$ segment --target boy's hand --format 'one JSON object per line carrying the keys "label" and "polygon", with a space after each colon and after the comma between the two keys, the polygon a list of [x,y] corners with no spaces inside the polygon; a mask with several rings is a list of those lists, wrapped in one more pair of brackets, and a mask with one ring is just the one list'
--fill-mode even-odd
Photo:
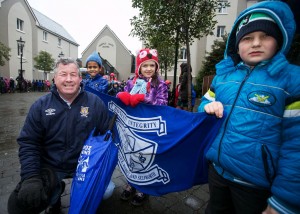
{"label": "boy's hand", "polygon": [[277,211],[270,206],[268,205],[267,209],[263,212],[261,213],[264,214],[279,214]]}
{"label": "boy's hand", "polygon": [[217,101],[214,101],[210,103],[206,105],[205,105],[204,109],[206,113],[210,114],[214,114],[217,116],[215,117],[222,118],[223,116],[223,112],[224,110],[223,105],[222,103]]}

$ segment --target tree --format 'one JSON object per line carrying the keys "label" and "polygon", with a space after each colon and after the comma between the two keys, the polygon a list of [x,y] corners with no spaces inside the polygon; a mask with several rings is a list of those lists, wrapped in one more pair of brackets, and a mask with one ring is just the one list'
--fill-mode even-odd
{"label": "tree", "polygon": [[[139,8],[139,17],[134,16],[130,23],[133,25],[132,35],[138,36],[143,41],[154,41],[158,42],[157,45],[163,43],[170,44],[174,44],[175,48],[175,59],[173,89],[175,91],[177,60],[179,45],[185,44],[187,52],[187,62],[190,66],[190,46],[196,38],[198,39],[211,33],[216,23],[214,19],[216,9],[220,7],[228,6],[227,2],[225,5],[217,0],[196,0],[192,1],[188,0],[168,0],[164,1],[148,0],[133,0],[133,8]],[[189,106],[191,110],[191,90],[189,90]],[[188,86],[191,87],[191,78],[188,78],[189,80]]]}
{"label": "tree", "polygon": [[215,65],[222,60],[224,56],[224,52],[226,48],[226,44],[228,37],[228,36],[226,33],[223,37],[222,35],[222,40],[218,39],[214,41],[213,45],[211,46],[212,48],[211,52],[209,53],[206,52],[206,55],[203,62],[202,67],[198,73],[196,78],[196,82],[198,83],[195,87],[196,93],[198,94],[202,94],[202,85],[204,76],[213,75],[215,75],[216,71],[215,69]]}
{"label": "tree", "polygon": [[5,61],[9,61],[11,55],[9,53],[11,49],[3,44],[3,43],[0,42],[0,66],[4,66],[5,65]]}
{"label": "tree", "polygon": [[[155,21],[157,21],[153,19],[152,11],[156,10],[153,4],[147,4],[150,2],[144,1],[146,2],[137,1],[133,0],[133,7],[141,9],[138,16],[134,16],[131,20],[131,24],[134,28],[131,31],[130,35],[139,37],[139,39],[143,41],[143,43],[146,47],[158,49],[157,50],[159,54],[159,58],[161,70],[161,76],[164,72],[165,76],[165,80],[167,77],[167,71],[170,66],[173,65],[174,50],[174,46],[172,41],[169,37],[169,33],[166,34],[166,30],[163,31],[159,28],[155,26]],[[156,5],[162,3],[158,1]]]}
{"label": "tree", "polygon": [[300,65],[300,34],[296,34],[292,43],[291,48],[288,53],[287,55],[287,59],[288,59],[290,63],[298,65]]}
{"label": "tree", "polygon": [[38,55],[35,57],[34,58],[35,63],[34,67],[39,70],[43,70],[44,72],[44,77],[46,80],[46,74],[52,71],[55,59],[53,59],[51,54],[45,51],[40,51]]}

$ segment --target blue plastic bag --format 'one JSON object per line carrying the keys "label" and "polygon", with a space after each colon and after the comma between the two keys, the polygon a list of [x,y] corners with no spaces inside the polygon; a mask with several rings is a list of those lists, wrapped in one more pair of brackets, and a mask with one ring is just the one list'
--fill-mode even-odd
{"label": "blue plastic bag", "polygon": [[115,144],[113,143],[111,131],[107,131],[105,135],[97,135],[94,129],[86,141],[81,152],[78,162],[76,173],[73,179],[71,189],[71,193],[69,213],[72,214],[91,214],[96,213],[97,209],[101,202],[103,198],[104,194],[107,188],[111,192],[106,194],[106,197],[112,194],[112,185],[108,188],[112,174],[114,170],[117,163],[117,154],[118,150]]}

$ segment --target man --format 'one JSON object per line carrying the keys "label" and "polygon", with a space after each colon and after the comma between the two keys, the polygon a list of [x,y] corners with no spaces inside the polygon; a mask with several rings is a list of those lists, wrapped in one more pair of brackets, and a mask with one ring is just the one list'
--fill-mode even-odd
{"label": "man", "polygon": [[64,188],[64,184],[61,179],[73,176],[81,150],[86,139],[94,128],[102,133],[106,131],[108,127],[109,117],[107,108],[100,98],[93,94],[82,90],[81,82],[82,78],[79,68],[75,60],[68,58],[59,58],[55,65],[54,72],[55,73],[54,80],[55,84],[50,93],[40,98],[31,106],[24,125],[17,140],[20,146],[19,155],[21,166],[21,180],[12,194],[8,202],[8,213],[39,213],[46,208],[46,213],[59,213],[61,204],[60,200],[60,196]]}

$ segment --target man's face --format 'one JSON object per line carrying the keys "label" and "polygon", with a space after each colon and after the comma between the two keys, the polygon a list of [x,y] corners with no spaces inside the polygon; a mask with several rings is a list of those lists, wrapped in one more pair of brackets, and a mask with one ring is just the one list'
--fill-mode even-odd
{"label": "man's face", "polygon": [[77,96],[80,85],[82,78],[79,74],[77,66],[74,64],[62,65],[64,64],[59,64],[57,71],[54,78],[55,82],[55,84],[61,96],[68,100],[69,100]]}

